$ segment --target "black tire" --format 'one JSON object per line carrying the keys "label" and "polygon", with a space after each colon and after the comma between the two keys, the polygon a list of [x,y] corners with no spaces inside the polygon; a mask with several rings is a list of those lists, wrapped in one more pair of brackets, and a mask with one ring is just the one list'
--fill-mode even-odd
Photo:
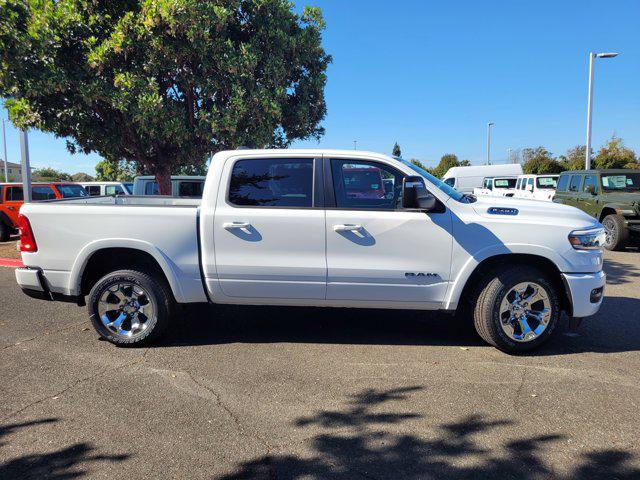
{"label": "black tire", "polygon": [[[484,341],[507,353],[515,353],[527,351],[538,347],[550,339],[556,329],[560,313],[560,297],[556,286],[544,273],[534,267],[515,265],[494,270],[478,288],[473,311],[473,320],[477,332]],[[541,333],[531,340],[515,340],[506,333],[502,326],[503,322],[500,317],[500,307],[502,302],[515,286],[528,282],[536,284],[544,289],[549,302],[550,314],[546,327]]]}
{"label": "black tire", "polygon": [[628,243],[629,239],[629,232],[623,216],[616,214],[610,214],[603,219],[602,223],[607,233],[607,239],[604,246],[607,250],[616,251],[624,250]]}
{"label": "black tire", "polygon": [[[89,294],[89,298],[87,303],[90,319],[94,328],[103,339],[120,346],[138,346],[150,344],[160,338],[169,324],[174,308],[174,299],[169,287],[163,279],[158,279],[146,273],[133,270],[119,270],[107,274],[94,285]],[[115,332],[108,328],[100,318],[99,307],[99,302],[102,296],[106,294],[109,289],[115,288],[119,290],[119,285],[133,285],[143,288],[144,297],[152,307],[154,313],[144,323],[144,330],[136,333],[129,337]]]}
{"label": "black tire", "polygon": [[13,230],[12,228],[11,228],[5,223],[1,220],[0,221],[0,242],[4,242],[8,241]]}

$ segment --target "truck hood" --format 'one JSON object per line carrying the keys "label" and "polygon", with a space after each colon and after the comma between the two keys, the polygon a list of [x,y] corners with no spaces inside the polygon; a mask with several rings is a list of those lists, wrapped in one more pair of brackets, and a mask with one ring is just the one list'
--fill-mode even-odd
{"label": "truck hood", "polygon": [[[508,197],[502,197],[480,196],[472,205],[475,212],[482,217],[495,219],[500,218],[504,219],[508,218],[513,219],[514,223],[520,221],[562,225],[573,229],[589,227],[598,224],[597,220],[577,208],[562,204],[546,201],[523,199]],[[517,209],[517,214],[505,215],[498,213],[489,213],[491,208]]]}

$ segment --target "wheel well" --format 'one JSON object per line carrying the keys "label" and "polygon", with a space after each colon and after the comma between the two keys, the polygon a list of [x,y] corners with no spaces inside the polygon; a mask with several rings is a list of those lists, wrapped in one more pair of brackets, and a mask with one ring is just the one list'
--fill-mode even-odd
{"label": "wheel well", "polygon": [[169,283],[164,272],[154,257],[150,254],[144,251],[130,248],[106,248],[93,253],[88,260],[83,272],[80,285],[80,290],[81,296],[86,296],[98,280],[108,273],[118,270],[125,269],[137,270],[152,275],[157,279],[165,282],[169,287]]}
{"label": "wheel well", "polygon": [[547,274],[549,278],[554,284],[560,294],[561,309],[565,310],[570,317],[573,309],[572,308],[570,293],[560,271],[554,263],[547,258],[541,256],[529,254],[503,254],[487,258],[480,263],[475,269],[467,281],[461,295],[460,299],[469,299],[473,293],[473,289],[481,285],[481,278],[506,265],[512,266],[517,265],[535,267]]}
{"label": "wheel well", "polygon": [[608,215],[612,214],[616,214],[616,212],[613,208],[609,207],[606,207],[602,209],[602,210],[599,217],[599,221],[602,222],[603,219]]}

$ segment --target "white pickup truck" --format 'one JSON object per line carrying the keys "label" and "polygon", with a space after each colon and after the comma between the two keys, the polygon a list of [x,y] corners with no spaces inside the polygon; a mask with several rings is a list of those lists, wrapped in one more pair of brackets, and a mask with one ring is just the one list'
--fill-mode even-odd
{"label": "white pickup truck", "polygon": [[573,320],[595,314],[601,305],[605,283],[602,262],[603,227],[577,208],[533,201],[463,195],[411,163],[379,154],[356,151],[303,150],[242,150],[217,153],[212,160],[202,200],[131,196],[82,198],[23,205],[20,220],[22,259],[26,267],[15,270],[17,281],[27,295],[52,300],[68,300],[87,305],[91,322],[101,336],[117,345],[140,344],[157,339],[170,322],[179,322],[173,308],[176,303],[208,302],[226,304],[283,305],[441,310],[467,315],[485,341],[505,351],[515,352],[539,346],[555,332],[562,310]]}

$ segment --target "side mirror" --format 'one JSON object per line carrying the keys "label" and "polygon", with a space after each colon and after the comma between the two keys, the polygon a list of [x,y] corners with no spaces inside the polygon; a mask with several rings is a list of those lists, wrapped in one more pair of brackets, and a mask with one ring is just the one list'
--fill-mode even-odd
{"label": "side mirror", "polygon": [[596,195],[595,186],[593,185],[587,185],[586,188],[586,192],[592,195]]}
{"label": "side mirror", "polygon": [[418,210],[426,212],[434,210],[437,204],[437,199],[426,190],[422,177],[416,176],[408,176],[403,179],[402,194],[402,205],[404,209],[414,210]]}

